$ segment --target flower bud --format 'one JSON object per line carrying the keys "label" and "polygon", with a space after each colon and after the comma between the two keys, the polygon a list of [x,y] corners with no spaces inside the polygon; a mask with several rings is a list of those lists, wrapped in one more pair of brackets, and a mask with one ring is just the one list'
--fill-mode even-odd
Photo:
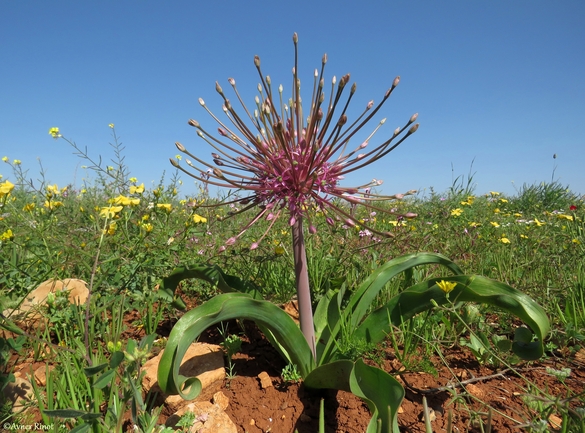
{"label": "flower bud", "polygon": [[331,217],[327,217],[326,220],[327,224],[331,226],[334,226],[335,225],[335,221]]}
{"label": "flower bud", "polygon": [[412,115],[409,121],[411,123],[415,122],[418,116],[418,113],[416,113]]}
{"label": "flower bud", "polygon": [[199,128],[200,126],[199,122],[195,121],[197,120],[190,119],[188,122],[189,125],[194,127]]}
{"label": "flower bud", "polygon": [[396,87],[399,84],[400,80],[400,76],[397,76],[394,80],[392,86],[392,87]]}
{"label": "flower bud", "polygon": [[351,90],[351,94],[354,94],[357,89],[357,83],[354,83],[352,86]]}
{"label": "flower bud", "polygon": [[259,244],[255,242],[251,244],[250,249],[250,250],[254,250],[258,248]]}
{"label": "flower bud", "polygon": [[230,85],[235,86],[235,79],[231,78],[228,78],[228,83],[229,81]]}
{"label": "flower bud", "polygon": [[216,82],[216,91],[221,95],[223,95],[223,91],[221,87],[217,81]]}
{"label": "flower bud", "polygon": [[317,233],[317,229],[314,225],[310,225],[308,230],[310,234],[315,234]]}
{"label": "flower bud", "polygon": [[323,65],[327,63],[328,57],[326,53],[325,52],[322,58],[322,63]]}
{"label": "flower bud", "polygon": [[419,215],[418,214],[410,212],[409,212],[405,214],[404,213],[404,217],[410,219],[415,218]]}
{"label": "flower bud", "polygon": [[201,106],[205,106],[205,103],[203,99],[202,98],[198,98],[200,99],[198,100]]}
{"label": "flower bud", "polygon": [[370,100],[367,105],[366,109],[368,110],[372,108],[374,104],[374,101],[372,100]]}
{"label": "flower bud", "polygon": [[181,143],[177,142],[175,144],[179,151],[184,152],[186,151],[186,149]]}
{"label": "flower bud", "polygon": [[179,163],[176,159],[172,158],[170,158],[170,161],[173,166],[178,168],[179,167]]}
{"label": "flower bud", "polygon": [[417,131],[417,130],[419,126],[418,122],[417,124],[413,125],[409,130],[409,134],[411,134]]}
{"label": "flower bud", "polygon": [[255,55],[254,58],[254,63],[257,68],[260,67],[260,57],[257,55]]}
{"label": "flower bud", "polygon": [[298,43],[298,36],[296,32],[294,33],[293,34],[293,43],[296,44]]}
{"label": "flower bud", "polygon": [[296,223],[296,218],[293,216],[291,216],[289,220],[289,225],[292,226]]}
{"label": "flower bud", "polygon": [[227,240],[226,240],[225,244],[229,246],[233,245],[234,244],[235,244],[237,239],[234,237],[232,237]]}

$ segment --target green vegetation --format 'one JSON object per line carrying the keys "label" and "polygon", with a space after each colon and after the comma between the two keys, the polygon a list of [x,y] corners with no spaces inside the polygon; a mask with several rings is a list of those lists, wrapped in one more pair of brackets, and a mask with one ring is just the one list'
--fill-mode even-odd
{"label": "green vegetation", "polygon": [[[0,387],[11,381],[11,354],[32,353],[36,361],[50,360],[59,367],[47,374],[47,385],[33,389],[47,425],[58,416],[54,431],[107,431],[119,430],[126,409],[131,409],[132,422],[139,431],[156,431],[157,410],[141,391],[141,366],[154,350],[158,325],[165,319],[179,317],[185,299],[207,300],[232,298],[242,302],[285,302],[291,300],[295,287],[290,228],[279,220],[264,238],[268,222],[254,224],[240,241],[223,252],[218,251],[248,221],[233,206],[223,205],[202,186],[196,196],[181,195],[181,181],[176,174],[149,189],[132,176],[122,157],[122,147],[115,141],[115,158],[112,166],[103,166],[75,147],[75,151],[88,161],[96,179],[80,187],[51,185],[42,178],[38,183],[30,182],[19,161],[6,159],[0,186],[0,295],[1,312],[0,357],[4,369]],[[374,359],[381,343],[392,346],[401,362],[408,367],[433,369],[421,364],[421,354],[440,353],[442,347],[457,344],[468,347],[483,364],[513,367],[520,359],[510,351],[513,339],[530,345],[533,334],[525,335],[502,306],[502,299],[474,307],[460,305],[458,296],[473,285],[464,275],[480,275],[502,282],[528,295],[544,308],[552,326],[544,342],[545,356],[571,356],[583,347],[585,336],[585,202],[560,183],[552,182],[523,187],[514,197],[493,192],[476,196],[472,187],[455,185],[443,194],[416,195],[402,201],[377,204],[396,208],[395,214],[417,213],[419,217],[408,220],[356,209],[359,219],[377,231],[391,234],[384,238],[358,226],[330,226],[317,210],[313,219],[317,232],[306,237],[309,272],[316,316],[320,306],[330,312],[331,302],[359,309],[359,315],[338,317],[320,352],[343,368],[366,369],[362,359]],[[87,303],[75,305],[59,294],[48,300],[42,311],[48,325],[28,328],[8,311],[17,309],[37,285],[49,279],[77,278],[87,282],[90,293]],[[444,302],[430,303],[427,311],[413,309],[411,321],[394,315],[390,308],[373,316],[390,326],[386,338],[367,340],[363,325],[377,307],[388,305],[407,288],[422,288],[429,280],[436,284],[423,287],[437,293],[452,291]],[[527,427],[534,430],[553,410],[561,415],[569,431],[583,425],[582,411],[569,408],[570,395],[561,400],[527,384],[533,394],[534,422]],[[413,267],[399,277],[380,279],[379,274],[402,256],[425,252],[449,257],[462,272],[438,268],[442,263]],[[148,335],[140,343],[125,337],[124,316],[133,310],[139,318],[134,324]],[[210,278],[177,279],[179,292],[168,278],[181,265]],[[288,382],[308,377],[300,362],[291,362],[283,374]],[[238,350],[239,338],[223,329],[228,360]],[[370,303],[362,305],[354,295],[366,292],[366,284],[378,285]],[[10,419],[9,411],[2,407],[2,421]],[[487,316],[498,321],[496,328],[486,323]],[[457,288],[440,287],[449,282],[457,283]],[[563,370],[557,375],[562,382],[568,373]],[[231,289],[252,294],[226,293]],[[325,328],[316,321],[321,336]],[[262,239],[253,251],[249,246]]]}

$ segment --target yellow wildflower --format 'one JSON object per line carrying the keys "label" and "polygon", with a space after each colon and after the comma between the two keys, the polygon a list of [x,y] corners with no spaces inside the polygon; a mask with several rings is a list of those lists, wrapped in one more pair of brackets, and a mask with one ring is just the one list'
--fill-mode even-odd
{"label": "yellow wildflower", "polygon": [[490,195],[493,197],[499,196],[501,194],[498,192],[490,191]]}
{"label": "yellow wildflower", "polygon": [[153,229],[153,225],[150,223],[140,223],[139,226],[147,232],[151,232]]}
{"label": "yellow wildflower", "polygon": [[477,222],[469,222],[469,226],[475,228],[481,226],[481,223]]}
{"label": "yellow wildflower", "polygon": [[5,155],[2,159],[3,162],[7,163],[9,160],[10,159],[6,156]]}
{"label": "yellow wildflower", "polygon": [[534,224],[539,227],[546,224],[545,222],[542,222],[535,218],[534,220]]}
{"label": "yellow wildflower", "polygon": [[436,284],[441,290],[447,294],[448,293],[449,293],[456,287],[456,283],[454,282],[450,282],[442,280],[436,283]]}
{"label": "yellow wildflower", "polygon": [[0,184],[0,198],[5,197],[3,196],[8,196],[10,193],[14,188],[14,184],[13,184],[8,180]]}
{"label": "yellow wildflower", "polygon": [[53,127],[49,129],[49,135],[53,136],[51,137],[55,139],[61,137],[61,135],[58,127]]}
{"label": "yellow wildflower", "polygon": [[178,160],[182,160],[182,156],[179,154],[178,154],[174,157]]}
{"label": "yellow wildflower", "polygon": [[569,215],[562,214],[558,214],[557,217],[561,219],[566,219],[570,221],[573,221],[573,216]]}
{"label": "yellow wildflower", "polygon": [[1,234],[0,237],[0,241],[3,241],[12,240],[14,237],[13,233],[11,229],[8,229],[8,230]]}
{"label": "yellow wildflower", "polygon": [[136,198],[134,199],[126,197],[122,195],[119,195],[119,196],[111,200],[112,205],[113,204],[125,206],[135,206],[139,204],[140,203],[140,199]]}
{"label": "yellow wildflower", "polygon": [[59,189],[56,183],[53,185],[48,185],[46,188],[48,197],[52,197],[59,194]]}
{"label": "yellow wildflower", "polygon": [[100,216],[106,218],[112,218],[117,214],[122,211],[123,207],[121,206],[110,206],[106,207],[102,207],[100,211]]}
{"label": "yellow wildflower", "polygon": [[23,211],[28,212],[32,212],[35,208],[36,207],[35,203],[28,203],[23,207]]}
{"label": "yellow wildflower", "polygon": [[513,214],[515,217],[520,217],[523,215],[521,213],[517,212]]}
{"label": "yellow wildflower", "polygon": [[59,201],[55,201],[47,200],[44,203],[44,207],[50,210],[53,210],[59,207],[63,206],[63,202]]}
{"label": "yellow wildflower", "polygon": [[491,225],[496,228],[500,227],[500,224],[497,222],[490,222]]}
{"label": "yellow wildflower", "polygon": [[193,218],[194,223],[205,223],[207,222],[207,218],[201,216],[197,214],[195,214],[194,213]]}
{"label": "yellow wildflower", "polygon": [[523,234],[522,235],[521,233],[520,238],[524,239],[528,239],[528,236]]}
{"label": "yellow wildflower", "polygon": [[498,200],[502,203],[508,203],[508,200],[504,198],[501,198]]}
{"label": "yellow wildflower", "polygon": [[136,177],[132,177],[128,179],[130,180],[129,181],[133,183],[137,183],[137,179]]}
{"label": "yellow wildflower", "polygon": [[117,223],[114,221],[113,220],[108,226],[106,230],[104,230],[104,234],[114,235],[116,231],[117,227]]}
{"label": "yellow wildflower", "polygon": [[495,208],[493,211],[495,214],[496,212],[496,214],[501,212],[499,208]]}
{"label": "yellow wildflower", "polygon": [[15,159],[13,162],[14,165],[19,165],[21,164],[21,160]]}
{"label": "yellow wildflower", "polygon": [[280,245],[279,245],[275,247],[274,251],[276,255],[283,255],[285,253],[285,249]]}
{"label": "yellow wildflower", "polygon": [[112,123],[111,123],[107,126],[109,126],[109,128],[113,129],[114,128],[114,124]]}
{"label": "yellow wildflower", "polygon": [[158,203],[156,206],[157,208],[166,210],[166,211],[170,213],[172,209],[172,204],[166,203]]}
{"label": "yellow wildflower", "polygon": [[142,185],[136,186],[134,185],[130,186],[130,194],[142,194],[144,191],[144,183],[140,184]]}
{"label": "yellow wildflower", "polygon": [[578,245],[579,245],[581,244],[580,240],[579,240],[575,238],[573,240],[572,238],[572,243],[574,243]]}
{"label": "yellow wildflower", "polygon": [[457,208],[452,210],[451,211],[451,216],[456,216],[456,217],[460,216],[463,212],[463,210],[459,208]]}
{"label": "yellow wildflower", "polygon": [[508,244],[510,243],[510,240],[506,237],[504,236],[499,239],[499,240],[501,243]]}

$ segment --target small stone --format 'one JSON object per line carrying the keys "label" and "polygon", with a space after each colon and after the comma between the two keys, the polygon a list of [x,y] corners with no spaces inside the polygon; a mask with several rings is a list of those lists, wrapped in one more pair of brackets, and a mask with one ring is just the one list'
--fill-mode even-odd
{"label": "small stone", "polygon": [[558,416],[555,414],[551,414],[548,419],[549,423],[554,430],[559,429],[562,425],[562,419]]}
{"label": "small stone", "polygon": [[468,376],[468,374],[466,370],[462,370],[456,373],[456,377],[460,380],[465,380]]}
{"label": "small stone", "polygon": [[264,389],[268,388],[273,386],[272,381],[269,376],[267,372],[262,372],[258,375],[259,381],[260,379],[261,388]]}
{"label": "small stone", "polygon": [[469,384],[465,387],[467,391],[467,392],[477,398],[482,399],[485,397],[485,391],[483,390],[479,387],[473,384]]}
{"label": "small stone", "polygon": [[[431,408],[429,408],[428,411],[428,415],[430,422],[434,422],[436,420],[436,416],[435,411]],[[424,411],[423,410],[420,417],[421,421],[424,421],[425,419]]]}
{"label": "small stone", "polygon": [[398,414],[400,414],[404,413],[404,410],[402,406],[400,406],[397,411]]}
{"label": "small stone", "polygon": [[213,404],[214,404],[218,406],[223,410],[225,411],[227,408],[229,404],[229,399],[223,392],[219,391],[213,395],[213,400],[212,398]]}
{"label": "small stone", "polygon": [[255,421],[254,419],[250,419],[249,424],[250,426],[254,426],[255,425]]}
{"label": "small stone", "polygon": [[288,407],[288,403],[289,402],[285,401],[281,404],[280,409],[280,410],[284,410]]}
{"label": "small stone", "polygon": [[44,386],[46,385],[47,381],[46,374],[47,376],[47,371],[51,372],[54,368],[54,366],[48,366],[48,368],[45,364],[45,366],[41,366],[34,371],[34,378],[37,385],[45,387]]}
{"label": "small stone", "polygon": [[301,414],[299,418],[301,422],[307,423],[312,421],[312,418],[307,415],[303,413],[304,414]]}

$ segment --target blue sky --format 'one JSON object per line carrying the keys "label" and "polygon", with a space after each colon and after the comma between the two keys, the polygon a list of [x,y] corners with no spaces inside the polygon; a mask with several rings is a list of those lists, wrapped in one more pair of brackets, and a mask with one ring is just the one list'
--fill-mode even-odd
{"label": "blue sky", "polygon": [[[106,165],[112,156],[110,123],[115,123],[131,173],[148,186],[174,171],[167,159],[177,154],[174,141],[181,142],[194,153],[207,157],[211,151],[186,122],[192,117],[209,129],[217,127],[196,101],[201,96],[216,113],[221,115],[221,101],[214,88],[216,79],[228,91],[227,77],[235,78],[250,107],[259,81],[252,59],[256,53],[261,57],[263,73],[290,89],[293,60],[292,33],[298,32],[300,52],[299,70],[307,100],[310,96],[312,73],[327,52],[329,60],[326,70],[327,79],[349,73],[359,87],[352,103],[357,113],[372,99],[379,101],[397,74],[401,76],[400,85],[378,117],[388,120],[378,139],[388,136],[414,113],[419,112],[420,129],[392,153],[364,171],[347,178],[345,184],[354,185],[376,178],[384,180],[383,193],[398,193],[411,189],[445,191],[455,177],[473,172],[478,194],[494,191],[514,194],[523,184],[550,181],[555,167],[555,178],[576,192],[585,193],[585,1],[405,1],[323,2],[300,0],[293,2],[263,1],[107,1],[1,2],[0,11],[0,76],[3,84],[0,99],[0,156],[21,160],[31,179],[39,178],[38,158],[43,164],[47,180],[60,186],[94,176],[81,168],[86,162],[77,158],[64,140],[52,141],[47,130],[54,126],[96,158],[101,155]],[[185,194],[196,190],[193,181],[183,175]],[[15,180],[8,165],[0,165],[3,178]]]}

